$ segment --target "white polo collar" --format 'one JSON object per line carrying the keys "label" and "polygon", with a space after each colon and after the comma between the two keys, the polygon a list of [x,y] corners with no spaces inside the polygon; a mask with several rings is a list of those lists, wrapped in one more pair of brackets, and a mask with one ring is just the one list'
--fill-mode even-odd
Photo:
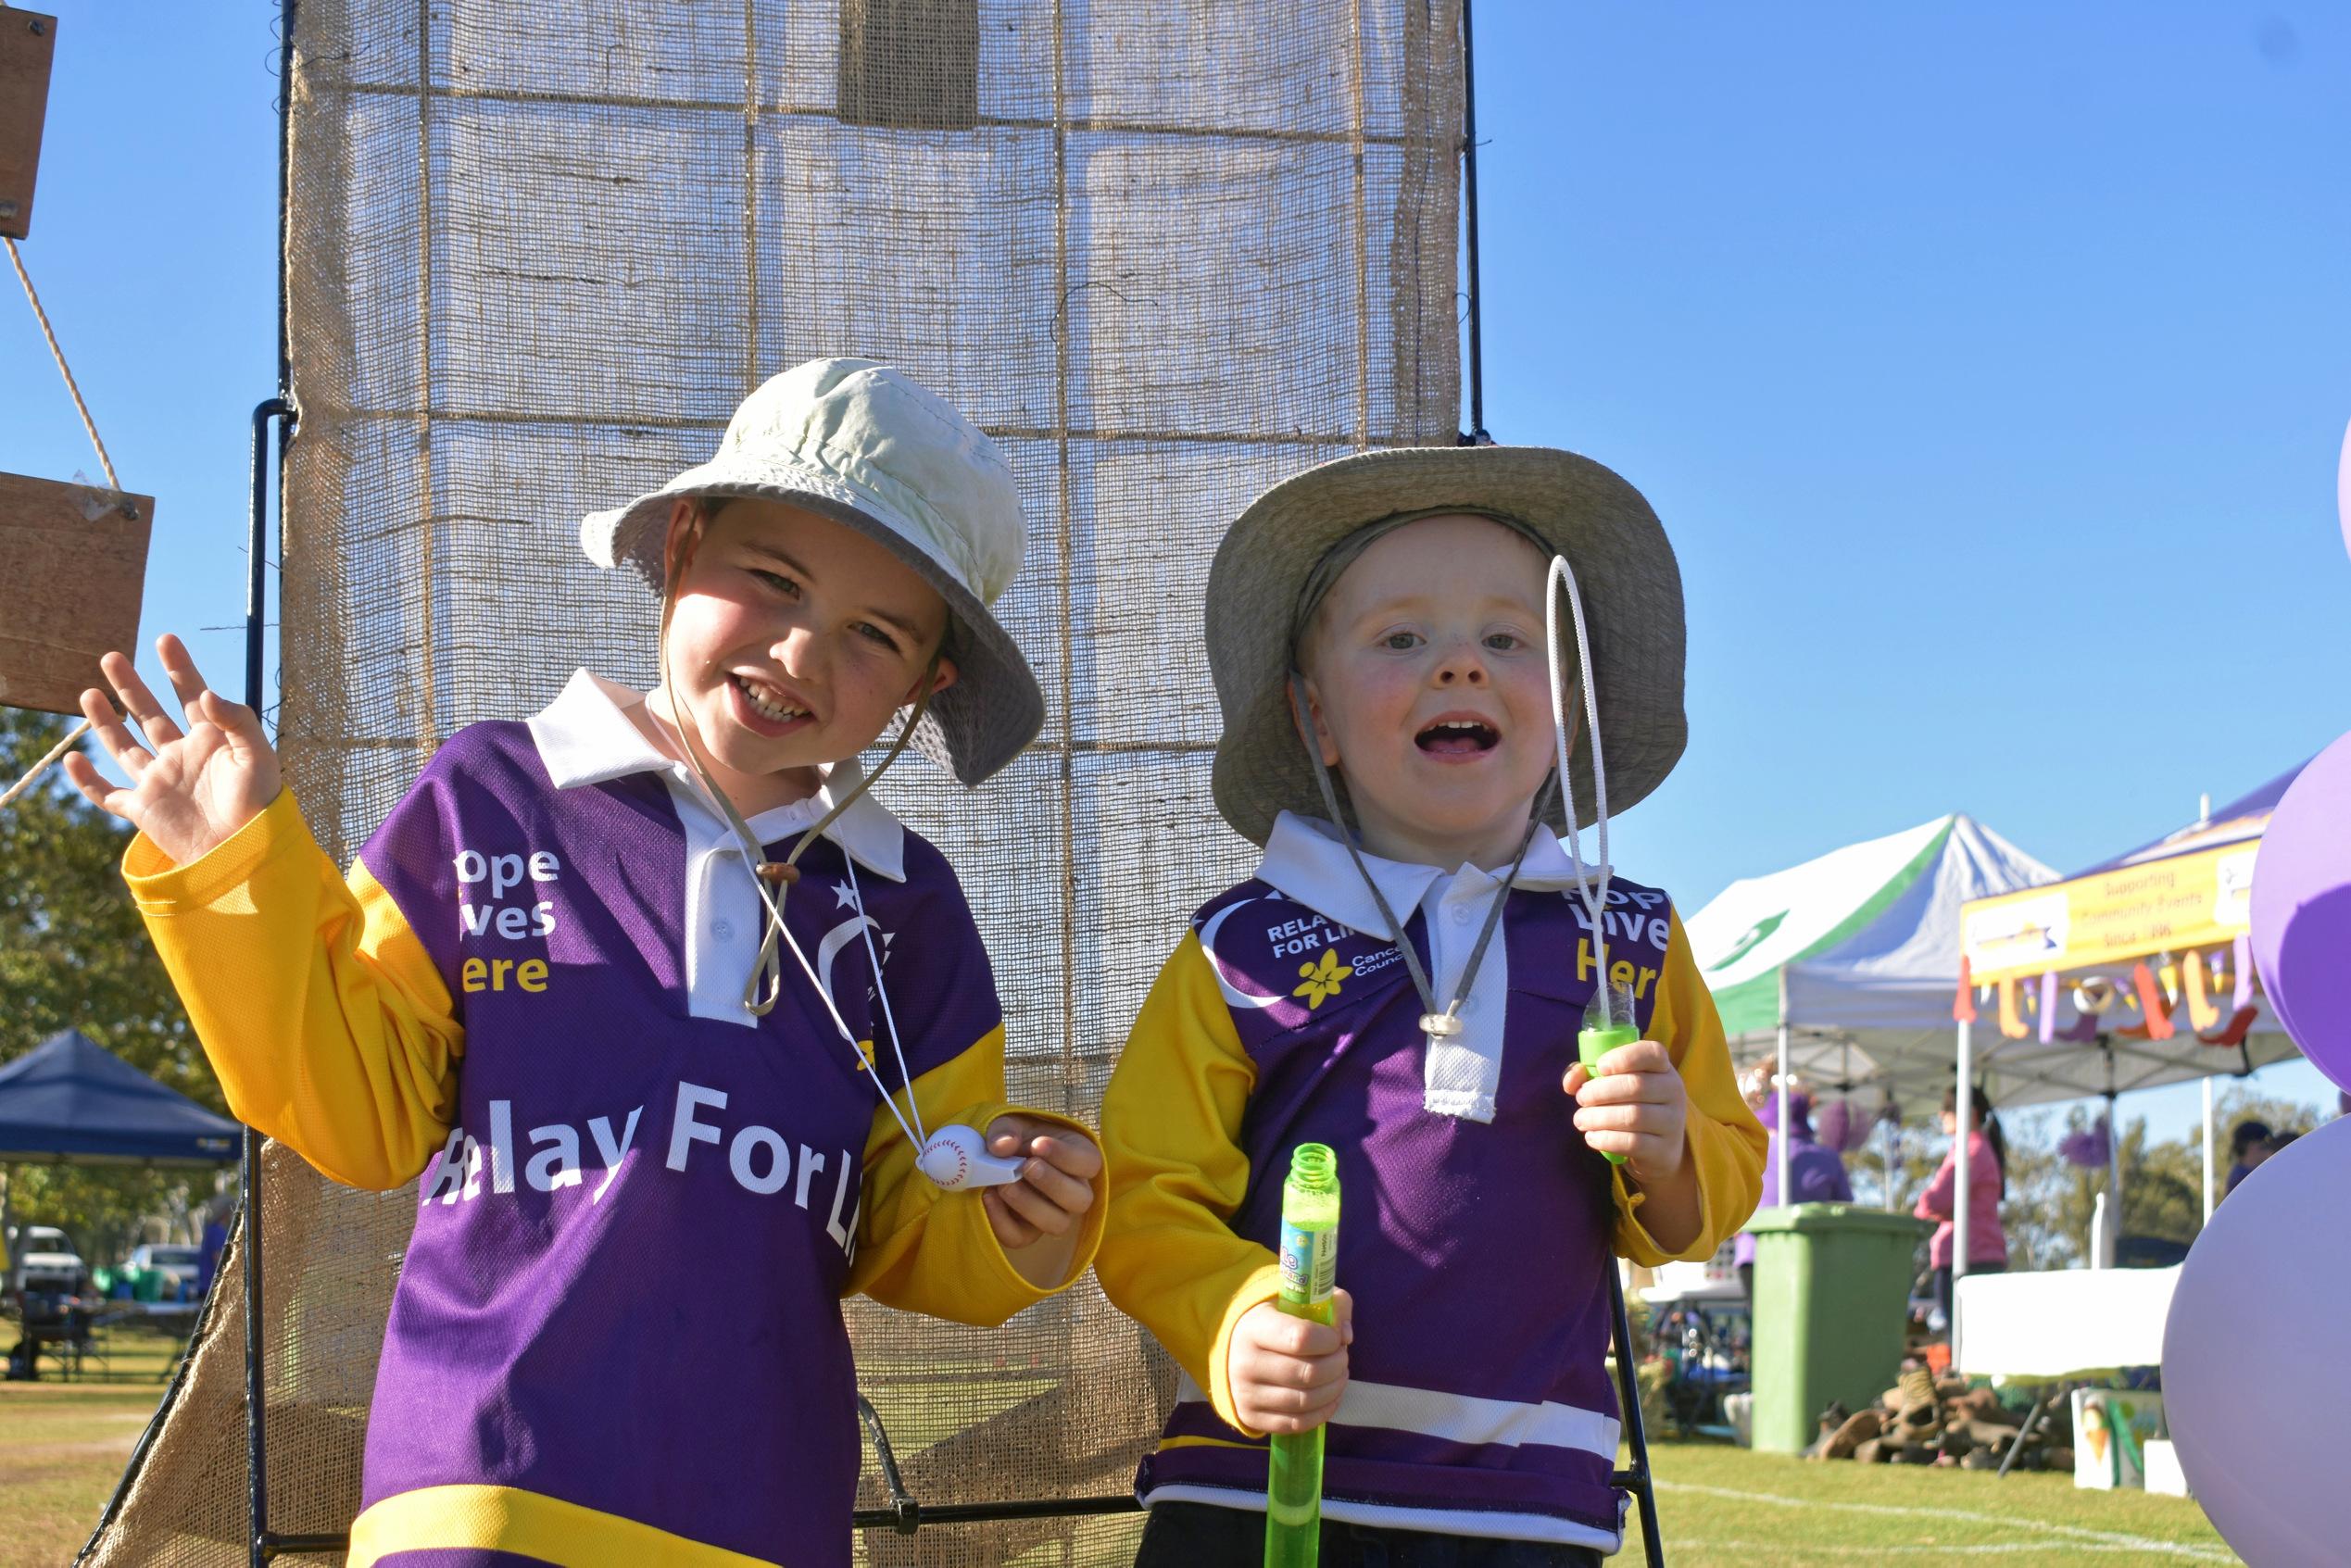
{"label": "white polo collar", "polygon": [[[1390,938],[1387,924],[1337,830],[1327,822],[1284,811],[1277,816],[1256,874],[1259,879],[1319,913],[1368,935]],[[1431,865],[1390,860],[1364,852],[1362,862],[1390,908],[1406,922],[1440,879],[1500,885],[1507,870],[1489,872],[1465,862],[1452,874]],[[1560,891],[1576,887],[1575,868],[1565,847],[1548,826],[1538,824],[1515,885],[1530,891]],[[1586,863],[1586,882],[1596,890],[1601,868]]]}
{"label": "white polo collar", "polygon": [[[683,784],[688,795],[698,799],[702,789],[690,769],[656,749],[626,710],[646,701],[644,695],[610,682],[584,668],[577,671],[556,699],[527,721],[544,766],[559,790],[602,783],[641,772],[660,772]],[[868,793],[861,794],[824,828],[824,834],[866,869],[894,881],[904,881],[904,828],[892,814]],[[763,844],[773,843],[819,819],[862,779],[861,766],[852,757],[822,771],[823,783],[813,797],[748,818],[748,824]]]}

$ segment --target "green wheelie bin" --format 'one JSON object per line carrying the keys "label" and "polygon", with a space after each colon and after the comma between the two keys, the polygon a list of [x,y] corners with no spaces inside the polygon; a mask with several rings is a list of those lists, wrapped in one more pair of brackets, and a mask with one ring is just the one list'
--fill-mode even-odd
{"label": "green wheelie bin", "polygon": [[1805,1204],[1760,1210],[1746,1227],[1756,1237],[1753,1310],[1753,1446],[1757,1451],[1800,1453],[1817,1439],[1818,1416],[1832,1400],[1856,1411],[1873,1403],[1895,1381],[1906,1346],[1907,1304],[1919,1241],[1932,1227],[1910,1215],[1845,1204]]}

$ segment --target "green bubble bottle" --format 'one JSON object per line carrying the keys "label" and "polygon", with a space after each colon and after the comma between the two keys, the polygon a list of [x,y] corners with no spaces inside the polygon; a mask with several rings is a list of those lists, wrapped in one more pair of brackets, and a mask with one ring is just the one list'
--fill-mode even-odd
{"label": "green bubble bottle", "polygon": [[[1340,1196],[1334,1151],[1327,1146],[1310,1142],[1297,1147],[1284,1188],[1280,1245],[1280,1310],[1329,1326],[1334,1322],[1333,1298]],[[1270,1440],[1264,1568],[1313,1568],[1317,1563],[1325,1433],[1321,1426],[1301,1434],[1273,1436]]]}
{"label": "green bubble bottle", "polygon": [[[1597,987],[1588,1006],[1578,1037],[1578,1058],[1590,1075],[1601,1076],[1600,1061],[1608,1052],[1641,1039],[1629,992],[1619,983],[1610,982]],[[1628,1157],[1616,1153],[1604,1153],[1603,1158],[1612,1164],[1622,1165]]]}

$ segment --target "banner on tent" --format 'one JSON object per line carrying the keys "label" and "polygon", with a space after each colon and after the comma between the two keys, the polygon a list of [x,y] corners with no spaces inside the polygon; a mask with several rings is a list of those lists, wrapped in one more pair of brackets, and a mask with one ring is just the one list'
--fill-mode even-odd
{"label": "banner on tent", "polygon": [[2126,867],[2053,885],[1968,903],[1964,913],[1963,942],[1973,980],[1980,984],[2058,971],[2068,971],[2125,962],[2159,952],[2229,943],[2246,929],[2257,841]]}

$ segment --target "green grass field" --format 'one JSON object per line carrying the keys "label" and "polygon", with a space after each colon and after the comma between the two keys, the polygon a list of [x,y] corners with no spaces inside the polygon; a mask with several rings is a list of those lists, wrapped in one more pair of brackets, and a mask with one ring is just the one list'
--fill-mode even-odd
{"label": "green grass field", "polygon": [[[1983,1472],[1842,1462],[1813,1462],[1712,1445],[1665,1444],[1653,1450],[1662,1533],[1675,1568],[1785,1568],[1876,1560],[1932,1564],[1995,1561],[2010,1568],[2051,1568],[2085,1562],[2230,1564],[2238,1562],[2192,1501],[2142,1493],[2077,1490],[2068,1475],[2019,1473],[2004,1479]],[[1640,1561],[1638,1542],[1629,1542],[1620,1562]]]}
{"label": "green grass field", "polygon": [[[0,1383],[0,1568],[62,1568],[83,1545],[123,1472],[134,1446],[163,1393],[181,1342],[159,1334],[118,1330],[108,1336],[110,1353],[103,1369],[94,1361],[88,1370],[109,1380],[63,1383],[44,1362],[43,1383]],[[16,1324],[0,1324],[0,1347],[15,1342]]]}
{"label": "green grass field", "polygon": [[[1802,1568],[1872,1560],[1934,1564],[1995,1560],[2005,1568],[2051,1568],[2100,1561],[2140,1564],[2236,1562],[2191,1501],[2141,1494],[2081,1491],[2066,1476],[2023,1473],[2003,1480],[1980,1472],[1807,1462],[1707,1444],[1662,1444],[1654,1451],[1668,1561],[1678,1568]],[[119,1337],[112,1383],[0,1384],[0,1568],[63,1568],[86,1539],[160,1396],[176,1343],[141,1334]],[[976,1390],[969,1410],[932,1405],[927,1422],[907,1410],[890,1425],[909,1453],[1024,1392],[1018,1384]],[[1109,1561],[1083,1549],[1132,1539],[1132,1520],[1100,1520],[1076,1525],[1073,1543],[1080,1559]],[[1058,1546],[1032,1555],[1038,1566],[1066,1561]],[[1618,1563],[1640,1562],[1637,1539]]]}

